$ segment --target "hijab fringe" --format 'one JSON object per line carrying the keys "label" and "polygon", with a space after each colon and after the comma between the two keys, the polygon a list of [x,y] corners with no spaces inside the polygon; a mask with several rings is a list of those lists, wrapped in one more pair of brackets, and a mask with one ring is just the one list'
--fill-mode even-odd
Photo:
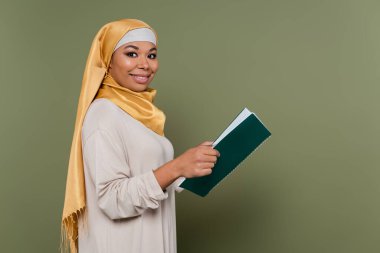
{"label": "hijab fringe", "polygon": [[83,207],[78,210],[77,211],[72,213],[68,216],[63,219],[61,225],[61,236],[60,245],[59,249],[61,253],[78,253],[78,230],[75,228],[79,226],[78,221],[79,223],[79,218],[83,218],[83,225],[86,229],[87,227],[87,212],[85,207]]}

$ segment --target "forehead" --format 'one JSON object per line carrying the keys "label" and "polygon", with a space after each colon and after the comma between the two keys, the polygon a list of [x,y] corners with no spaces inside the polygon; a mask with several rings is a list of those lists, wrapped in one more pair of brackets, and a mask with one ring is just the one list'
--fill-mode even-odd
{"label": "forehead", "polygon": [[124,44],[119,48],[115,51],[119,50],[123,50],[123,51],[127,49],[146,51],[150,51],[157,48],[156,47],[154,43],[147,41],[135,41],[133,42],[129,42]]}

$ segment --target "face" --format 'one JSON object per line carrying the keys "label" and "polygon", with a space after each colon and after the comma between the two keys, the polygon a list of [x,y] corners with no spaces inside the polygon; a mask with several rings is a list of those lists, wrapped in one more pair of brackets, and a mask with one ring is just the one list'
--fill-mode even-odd
{"label": "face", "polygon": [[130,42],[125,44],[120,47],[113,53],[109,67],[109,73],[117,83],[133,91],[140,92],[146,90],[153,79],[158,69],[157,49],[153,43],[146,41],[138,41],[134,42]]}

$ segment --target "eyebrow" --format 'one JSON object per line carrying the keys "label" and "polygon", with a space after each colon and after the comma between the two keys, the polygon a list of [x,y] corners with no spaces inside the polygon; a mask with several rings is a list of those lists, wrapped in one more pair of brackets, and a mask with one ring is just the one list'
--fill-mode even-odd
{"label": "eyebrow", "polygon": [[[140,49],[136,46],[132,45],[128,45],[125,47],[123,48],[125,49],[129,47],[136,49],[134,50],[138,50]],[[150,49],[149,52],[151,51],[158,50],[156,49],[158,48],[154,47]]]}

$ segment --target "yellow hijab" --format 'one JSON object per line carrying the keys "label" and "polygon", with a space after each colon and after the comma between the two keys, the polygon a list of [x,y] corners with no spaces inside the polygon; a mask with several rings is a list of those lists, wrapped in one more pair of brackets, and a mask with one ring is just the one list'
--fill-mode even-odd
{"label": "yellow hijab", "polygon": [[68,251],[68,247],[72,253],[78,253],[78,217],[85,214],[86,200],[81,139],[81,131],[84,117],[93,99],[102,97],[109,99],[133,117],[158,134],[163,135],[163,129],[165,118],[164,114],[152,104],[156,91],[150,88],[143,92],[135,92],[121,86],[107,74],[108,67],[115,47],[119,40],[129,31],[138,28],[148,28],[155,32],[149,25],[142,21],[135,19],[122,19],[104,25],[98,32],[93,40],[86,64],[85,70],[83,75],[81,92],[79,99],[69,162],[64,205],[62,219],[62,239],[61,251]]}
{"label": "yellow hijab", "polygon": [[163,112],[156,107],[153,103],[154,98],[156,94],[156,90],[149,87],[146,91],[140,92],[136,92],[126,88],[120,85],[107,73],[104,79],[103,78],[103,83],[100,87],[98,92],[95,98],[107,98],[113,102],[129,114],[134,118],[142,123],[153,131],[160,135],[163,135],[165,116]]}

